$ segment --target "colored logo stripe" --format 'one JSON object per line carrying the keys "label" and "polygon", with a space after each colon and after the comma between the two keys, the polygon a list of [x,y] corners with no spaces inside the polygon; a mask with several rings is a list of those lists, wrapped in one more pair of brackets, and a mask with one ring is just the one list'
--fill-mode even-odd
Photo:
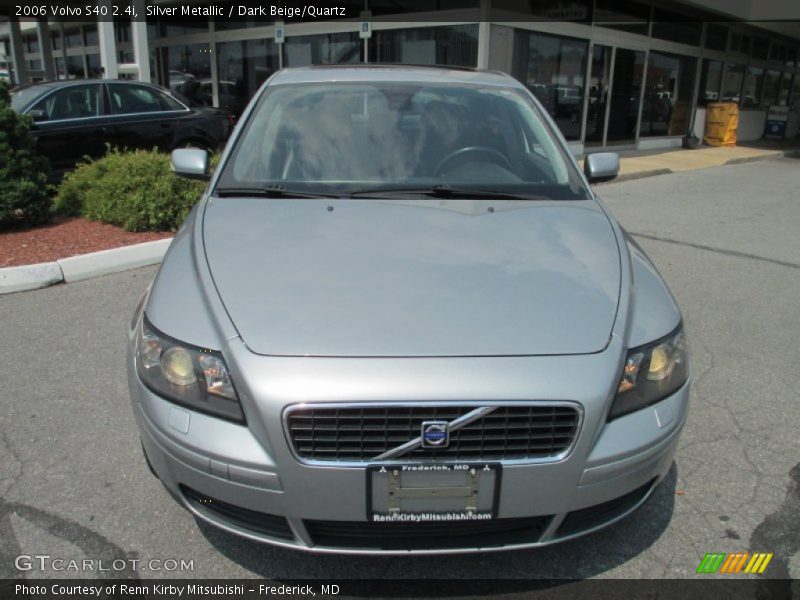
{"label": "colored logo stripe", "polygon": [[752,555],[752,557],[747,565],[744,572],[747,573],[755,573],[762,574],[773,557],[773,553],[757,553]]}
{"label": "colored logo stripe", "polygon": [[753,574],[762,574],[773,557],[773,553],[755,553],[751,555],[749,552],[739,552],[730,554],[722,553],[706,553],[696,571],[697,573],[714,574],[712,573],[738,574],[743,572]]}
{"label": "colored logo stripe", "polygon": [[725,553],[706,553],[703,559],[697,569],[696,573],[716,573],[726,555]]}
{"label": "colored logo stripe", "polygon": [[749,556],[749,552],[745,552],[741,553],[735,553],[729,554],[727,559],[723,564],[719,572],[722,573],[739,573],[744,566],[746,561]]}

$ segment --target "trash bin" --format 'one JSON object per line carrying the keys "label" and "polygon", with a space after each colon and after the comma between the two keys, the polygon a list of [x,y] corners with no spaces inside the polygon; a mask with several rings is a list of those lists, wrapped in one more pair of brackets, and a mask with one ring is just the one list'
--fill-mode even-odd
{"label": "trash bin", "polygon": [[712,146],[736,146],[736,131],[738,126],[739,108],[737,103],[729,102],[723,103],[712,103],[707,106],[706,125],[706,129],[704,139],[706,143]]}
{"label": "trash bin", "polygon": [[789,106],[770,105],[768,110],[764,134],[764,138],[781,139],[785,138],[789,112]]}

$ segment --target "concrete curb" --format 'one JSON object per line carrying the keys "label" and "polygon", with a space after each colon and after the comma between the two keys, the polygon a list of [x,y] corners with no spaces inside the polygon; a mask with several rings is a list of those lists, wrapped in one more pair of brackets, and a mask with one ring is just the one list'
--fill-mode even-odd
{"label": "concrete curb", "polygon": [[57,262],[47,262],[0,269],[0,294],[31,290],[48,286],[63,281],[63,274]]}
{"label": "concrete curb", "polygon": [[0,269],[0,294],[10,293],[36,289],[62,282],[71,282],[101,276],[107,274],[160,263],[173,238],[171,238],[116,248],[67,258],[52,262],[4,268]]}
{"label": "concrete curb", "polygon": [[660,168],[656,169],[646,170],[618,175],[616,178],[606,183],[614,183],[633,180],[674,173],[673,169],[667,168]]}

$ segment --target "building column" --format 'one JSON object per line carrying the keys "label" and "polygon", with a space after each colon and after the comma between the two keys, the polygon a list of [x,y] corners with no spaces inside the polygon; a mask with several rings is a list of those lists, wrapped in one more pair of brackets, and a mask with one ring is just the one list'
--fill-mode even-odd
{"label": "building column", "polygon": [[491,32],[491,26],[489,21],[490,15],[490,0],[481,0],[479,12],[480,18],[478,33],[478,41],[477,68],[482,69],[489,69],[489,52]]}
{"label": "building column", "polygon": [[101,65],[103,69],[103,78],[108,79],[114,79],[118,78],[118,64],[116,52],[115,34],[113,22],[99,19],[97,23]]}
{"label": "building column", "polygon": [[133,0],[133,6],[139,18],[131,20],[131,36],[133,48],[134,60],[138,67],[138,80],[146,82],[152,82],[152,76],[150,68],[149,49],[149,44],[147,34],[147,24],[144,18],[146,11],[146,4],[145,0]]}
{"label": "building column", "polygon": [[27,83],[27,71],[25,61],[24,51],[19,21],[12,20],[9,22],[10,36],[10,48],[14,72],[14,83],[19,84]]}
{"label": "building column", "polygon": [[56,79],[52,48],[52,42],[48,22],[45,20],[37,20],[37,35],[40,51],[40,59],[42,63],[46,80],[52,80]]}

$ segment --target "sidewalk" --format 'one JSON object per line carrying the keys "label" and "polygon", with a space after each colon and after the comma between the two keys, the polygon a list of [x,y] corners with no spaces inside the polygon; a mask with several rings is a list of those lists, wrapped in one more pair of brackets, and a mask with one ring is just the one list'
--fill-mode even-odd
{"label": "sidewalk", "polygon": [[695,150],[677,149],[659,152],[645,153],[638,151],[620,152],[620,172],[616,182],[652,176],[761,160],[800,153],[800,139],[775,142],[763,142],[739,145],[732,147],[720,147],[702,146]]}
{"label": "sidewalk", "polygon": [[[0,268],[0,294],[40,288],[57,283],[75,281],[147,265],[160,263],[172,239],[165,239],[156,241],[66,258],[54,262],[14,267]],[[696,150],[681,149],[648,152],[634,151],[620,152],[620,174],[613,182],[643,178],[659,175],[787,156],[800,157],[800,139],[775,142],[765,141],[731,147],[716,147],[702,146]]]}

